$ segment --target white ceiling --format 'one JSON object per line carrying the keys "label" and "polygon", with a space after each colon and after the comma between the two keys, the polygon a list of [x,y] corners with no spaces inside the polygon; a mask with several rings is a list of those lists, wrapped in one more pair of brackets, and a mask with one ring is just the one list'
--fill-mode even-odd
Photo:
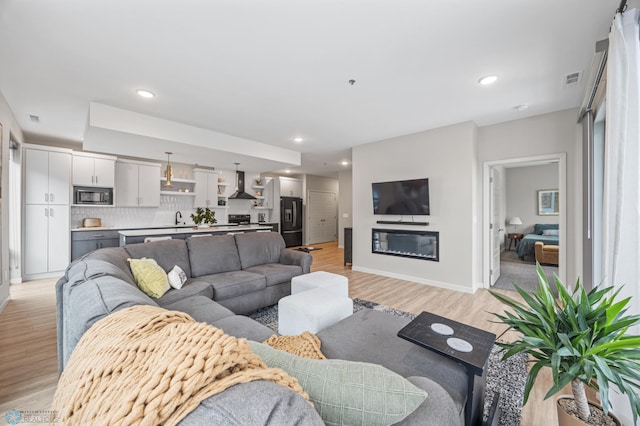
{"label": "white ceiling", "polygon": [[[86,131],[90,101],[223,134],[300,152],[303,164],[291,170],[329,176],[342,168],[339,161],[350,160],[350,148],[356,145],[469,120],[481,126],[579,106],[584,92],[584,82],[576,87],[562,88],[563,75],[578,71],[589,72],[596,41],[605,38],[619,0],[211,0],[206,1],[134,0],[1,0],[0,5],[0,88],[26,135],[81,141]],[[196,162],[231,169],[234,156],[217,153]],[[490,88],[478,85],[478,79],[487,74],[497,74],[500,80]],[[144,100],[134,93],[140,87],[156,93],[154,100]],[[40,124],[31,123],[29,114],[40,116]],[[306,139],[301,145],[291,142],[296,135]],[[515,105],[529,104],[527,111],[514,110]],[[213,136],[210,148],[218,148]],[[252,151],[244,154],[259,159]]]}

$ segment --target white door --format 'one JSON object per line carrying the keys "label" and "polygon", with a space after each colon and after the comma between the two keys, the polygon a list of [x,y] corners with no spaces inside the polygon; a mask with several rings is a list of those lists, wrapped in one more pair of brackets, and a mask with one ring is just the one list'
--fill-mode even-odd
{"label": "white door", "polygon": [[138,206],[138,165],[136,164],[120,162],[116,162],[115,169],[115,203],[117,207],[123,207]]}
{"label": "white door", "polygon": [[498,179],[499,174],[495,172],[493,166],[490,170],[490,199],[491,229],[491,245],[490,249],[491,255],[491,265],[490,269],[491,273],[491,285],[495,284],[500,276],[500,258],[501,250],[500,245],[502,232],[503,230],[501,220],[500,202],[501,198],[500,187],[500,183]]}
{"label": "white door", "polygon": [[25,274],[28,275],[44,273],[48,272],[48,225],[49,205],[25,205],[25,222],[24,259]]}
{"label": "white door", "polygon": [[69,206],[56,205],[49,207],[48,240],[48,272],[60,271],[64,271],[68,265],[70,260],[70,234],[69,215],[70,213]]}
{"label": "white door", "polygon": [[48,175],[49,197],[49,204],[66,205],[70,204],[70,187],[69,183],[71,179],[71,165],[72,161],[71,154],[58,152],[50,152],[48,160]]}
{"label": "white door", "polygon": [[94,161],[94,168],[95,182],[97,186],[110,188],[114,186],[115,161],[101,158],[95,158]]}
{"label": "white door", "polygon": [[30,149],[25,149],[25,204],[44,204],[48,203],[49,195],[49,179],[48,175],[49,153],[46,151]]}
{"label": "white door", "polygon": [[313,244],[337,240],[337,198],[335,193],[327,192],[309,191],[309,197],[307,205],[309,213],[308,228],[309,226],[309,240],[308,244]]}
{"label": "white door", "polygon": [[156,207],[160,205],[160,166],[155,166],[143,165],[139,165],[138,180],[138,188],[139,206],[144,207]]}
{"label": "white door", "polygon": [[73,158],[72,171],[73,169],[72,178],[73,185],[82,186],[95,186],[94,165],[94,159],[86,156],[74,155]]}

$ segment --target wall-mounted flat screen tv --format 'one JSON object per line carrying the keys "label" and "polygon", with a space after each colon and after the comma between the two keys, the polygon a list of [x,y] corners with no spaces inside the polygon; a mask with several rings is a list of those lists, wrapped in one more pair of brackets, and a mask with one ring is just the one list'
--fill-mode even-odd
{"label": "wall-mounted flat screen tv", "polygon": [[372,183],[372,190],[374,214],[387,215],[430,215],[429,198],[429,182],[427,178],[421,179]]}

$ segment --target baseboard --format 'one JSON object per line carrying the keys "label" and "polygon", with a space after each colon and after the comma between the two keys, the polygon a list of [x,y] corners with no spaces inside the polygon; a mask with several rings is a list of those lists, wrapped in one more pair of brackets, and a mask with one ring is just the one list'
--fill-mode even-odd
{"label": "baseboard", "polygon": [[394,273],[386,271],[382,271],[353,265],[351,270],[374,274],[407,281],[419,283],[420,284],[432,286],[471,294],[475,292],[473,288],[461,286],[449,283],[441,282],[434,280]]}
{"label": "baseboard", "polygon": [[5,301],[0,304],[0,313],[2,313],[11,298],[9,294],[9,296]]}

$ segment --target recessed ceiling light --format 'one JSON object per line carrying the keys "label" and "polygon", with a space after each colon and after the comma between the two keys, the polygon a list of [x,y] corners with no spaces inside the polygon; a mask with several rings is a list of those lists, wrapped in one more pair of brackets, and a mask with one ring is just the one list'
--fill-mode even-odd
{"label": "recessed ceiling light", "polygon": [[482,85],[490,85],[496,82],[498,78],[496,75],[489,75],[481,78],[477,81]]}
{"label": "recessed ceiling light", "polygon": [[521,104],[523,105],[518,105],[513,108],[518,111],[523,111],[527,110],[529,106],[525,104]]}
{"label": "recessed ceiling light", "polygon": [[140,89],[135,92],[138,94],[138,95],[144,98],[154,98],[155,96],[155,94],[149,91],[141,89]]}
{"label": "recessed ceiling light", "polygon": [[300,137],[296,137],[292,140],[294,140],[294,142],[299,143],[303,142],[304,139]]}
{"label": "recessed ceiling light", "polygon": [[287,169],[286,168],[285,173],[289,174],[290,172],[291,174],[291,170]]}
{"label": "recessed ceiling light", "polygon": [[348,166],[349,164],[349,162],[347,161],[343,161],[340,163],[344,166]]}

